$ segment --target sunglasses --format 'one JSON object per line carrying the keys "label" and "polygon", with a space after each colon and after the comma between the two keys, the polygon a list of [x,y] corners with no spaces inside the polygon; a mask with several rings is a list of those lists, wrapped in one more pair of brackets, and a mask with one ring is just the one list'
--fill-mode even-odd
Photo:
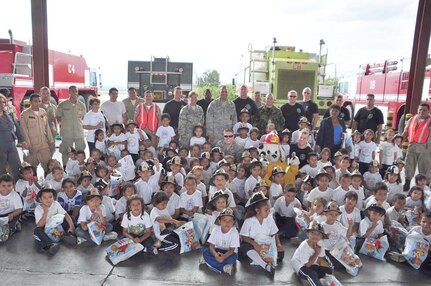
{"label": "sunglasses", "polygon": [[298,96],[289,96],[289,98],[296,98]]}
{"label": "sunglasses", "polygon": [[224,138],[230,138],[234,137],[234,135],[224,135]]}

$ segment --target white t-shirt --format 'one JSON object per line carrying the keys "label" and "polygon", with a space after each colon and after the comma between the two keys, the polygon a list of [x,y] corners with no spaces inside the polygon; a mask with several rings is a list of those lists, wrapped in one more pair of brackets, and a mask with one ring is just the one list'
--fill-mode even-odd
{"label": "white t-shirt", "polygon": [[326,222],[322,223],[322,225],[324,232],[328,235],[328,239],[324,239],[323,241],[325,246],[325,249],[330,250],[332,250],[334,246],[341,238],[342,237],[346,237],[347,233],[347,228],[340,223],[340,222],[336,221],[335,223],[331,225]]}
{"label": "white t-shirt", "polygon": [[214,194],[217,191],[221,191],[225,194],[228,194],[227,206],[231,208],[235,208],[236,206],[235,200],[233,194],[230,190],[226,188],[223,190],[218,190],[213,186],[211,186],[209,190],[209,197],[211,198]]}
{"label": "white t-shirt", "polygon": [[112,102],[108,100],[102,104],[100,109],[106,117],[107,120],[110,126],[111,125],[116,122],[119,123],[123,123],[123,119],[122,115],[127,112],[126,111],[125,107],[123,102],[121,101]]}
{"label": "white t-shirt", "polygon": [[[29,182],[22,179],[20,179],[16,182],[15,187],[15,191],[21,196],[26,189],[30,188],[30,186]],[[35,191],[36,195],[39,191],[39,189],[33,184],[32,183],[31,188]]]}
{"label": "white t-shirt", "polygon": [[411,208],[418,207],[422,206],[422,200],[418,200],[414,201],[411,197],[407,197],[406,199],[406,203],[405,206]]}
{"label": "white t-shirt", "polygon": [[158,147],[162,147],[169,144],[174,136],[175,136],[175,132],[172,126],[163,127],[165,126],[159,126],[156,132],[156,136],[159,138]]}
{"label": "white t-shirt", "polygon": [[240,137],[240,136],[236,136],[238,137],[235,137],[234,141],[240,146],[244,147],[248,138],[249,137],[243,138]]}
{"label": "white t-shirt", "polygon": [[[203,198],[208,196],[208,195],[205,184],[203,182],[199,182],[199,183],[196,188],[198,190],[201,192]],[[184,187],[183,187],[184,189],[186,188]]]}
{"label": "white t-shirt", "polygon": [[117,201],[115,205],[115,219],[118,220],[121,214],[124,214],[127,210],[127,198],[124,196],[123,196],[118,200]]}
{"label": "white t-shirt", "polygon": [[262,225],[255,216],[246,219],[244,222],[240,232],[240,235],[248,237],[254,239],[257,235],[258,234],[263,234],[268,236],[272,236],[278,233],[278,228],[275,223],[273,216],[269,215],[267,218],[263,219]]}
{"label": "white t-shirt", "polygon": [[365,193],[363,187],[359,187],[359,189],[354,188],[352,185],[349,188],[350,191],[352,191],[356,192],[358,196],[358,200],[356,206],[359,210],[363,210],[364,208]]}
{"label": "white t-shirt", "polygon": [[130,211],[130,220],[128,217],[128,213],[124,214],[121,225],[123,228],[127,229],[128,233],[131,234],[135,235],[140,237],[140,236],[144,235],[145,231],[150,228],[152,227],[152,225],[150,217],[144,210],[140,215],[136,216],[134,216]]}
{"label": "white t-shirt", "polygon": [[141,179],[138,180],[135,184],[138,196],[140,196],[144,201],[145,205],[147,205],[151,204],[151,200],[153,193],[154,193],[159,190],[158,184],[160,176],[160,172],[155,172],[155,174],[150,177],[148,181],[149,182],[146,182]]}
{"label": "white t-shirt", "polygon": [[245,189],[245,179],[242,179],[234,178],[232,182],[236,185],[235,186],[236,194],[240,197],[244,199],[246,198]]}
{"label": "white t-shirt", "polygon": [[373,152],[377,149],[377,145],[372,141],[368,143],[364,141],[361,141],[358,145],[359,151],[360,149],[359,156],[359,162],[366,163],[368,164],[369,163],[373,160],[372,155]]}
{"label": "white t-shirt", "polygon": [[377,203],[379,205],[385,209],[385,210],[389,209],[390,206],[388,202],[386,200],[385,202],[381,204],[376,202],[374,195],[373,195],[368,198],[367,197],[367,202],[365,208],[365,209],[372,205],[373,204]]}
{"label": "white t-shirt", "polygon": [[224,250],[228,250],[231,248],[238,248],[240,245],[239,235],[237,229],[233,226],[227,233],[223,233],[220,225],[215,225],[208,240],[208,242],[212,244],[218,249]]}
{"label": "white t-shirt", "polygon": [[148,138],[145,133],[146,132],[135,130],[135,133],[131,134],[133,133],[128,132],[125,134],[128,142],[127,144],[127,148],[130,154],[138,154],[139,152],[139,148],[140,136],[138,132],[139,132],[145,137],[143,138]]}
{"label": "white t-shirt", "polygon": [[245,141],[244,149],[248,149],[253,147],[258,148],[260,144],[260,140],[259,139],[253,140],[251,138],[247,138],[246,143]]}
{"label": "white t-shirt", "polygon": [[343,174],[347,174],[351,175],[351,173],[347,170],[344,171],[344,173],[341,169],[337,169],[335,172],[336,180],[338,183],[340,179]]}
{"label": "white t-shirt", "polygon": [[307,201],[311,203],[317,198],[323,198],[328,202],[332,199],[333,191],[332,189],[328,187],[326,191],[322,192],[323,191],[320,191],[319,187],[316,187],[310,192],[307,198]]}
{"label": "white t-shirt", "polygon": [[163,210],[159,210],[159,209],[155,207],[151,209],[150,216],[150,217],[153,228],[154,233],[157,239],[161,240],[162,242],[167,235],[161,235],[160,232],[160,224],[155,220],[159,217],[167,219],[172,219],[171,215],[169,213],[168,209],[166,208]]}
{"label": "white t-shirt", "polygon": [[[354,207],[353,211],[351,213],[347,213],[344,206],[341,206],[340,208],[341,214],[338,219],[341,223],[342,225],[348,229],[349,225],[348,223],[348,219],[352,219],[353,220],[353,224],[359,224],[361,221],[361,216],[360,211],[358,208]],[[352,234],[355,235],[356,237],[356,234]]]}
{"label": "white t-shirt", "polygon": [[274,204],[274,212],[279,214],[280,216],[285,217],[294,217],[295,215],[293,208],[301,205],[300,201],[296,198],[291,202],[287,205],[286,204],[286,200],[284,196],[282,196],[276,200]]}
{"label": "white t-shirt", "polygon": [[50,184],[52,188],[53,189],[57,191],[57,192],[61,192],[62,188],[62,183],[63,179],[59,182],[53,179],[49,179],[51,180],[46,180],[46,182]]}
{"label": "white t-shirt", "polygon": [[274,197],[278,197],[282,195],[283,195],[283,189],[281,185],[273,182],[270,187],[269,193],[270,195],[270,203],[273,207],[276,200]]}
{"label": "white t-shirt", "polygon": [[338,205],[339,206],[345,205],[344,204],[344,202],[346,193],[350,191],[350,189],[345,190],[340,186],[333,190],[332,200],[336,201]]}
{"label": "white t-shirt", "polygon": [[387,165],[392,165],[395,160],[394,158],[397,156],[397,151],[395,148],[394,144],[390,142],[382,142],[380,146],[380,151],[382,154],[382,162],[380,163]]}
{"label": "white t-shirt", "polygon": [[[179,207],[184,209],[187,211],[192,211],[194,207],[198,207],[198,208],[197,212],[200,213],[203,206],[202,197],[201,192],[197,190],[192,194],[190,195],[186,192],[180,195]],[[184,213],[183,216],[187,216]]]}
{"label": "white t-shirt", "polygon": [[[93,214],[93,213],[88,205],[84,205],[80,210],[78,220],[77,222],[78,224],[82,222],[88,223],[91,222],[91,217]],[[106,209],[104,205],[102,203],[99,207],[102,211],[102,216],[106,218]]]}
{"label": "white t-shirt", "polygon": [[393,202],[393,199],[396,194],[404,194],[403,187],[403,185],[402,184],[394,183],[390,183],[386,181],[383,182],[387,185],[388,189],[387,201],[391,203]]}
{"label": "white t-shirt", "polygon": [[[314,254],[315,250],[310,247],[307,241],[309,240],[304,240],[295,251],[292,257],[291,262],[293,268],[296,273],[298,274],[300,270],[310,259]],[[326,256],[325,252],[325,248],[321,239],[317,244],[321,247],[319,255],[313,263],[315,265],[317,261],[320,256],[322,258]]]}
{"label": "white t-shirt", "polygon": [[[46,220],[50,219],[53,216],[57,214],[66,214],[66,212],[57,201],[54,201],[51,205],[48,210],[48,214]],[[44,209],[43,209],[42,205],[38,205],[35,209],[34,213],[35,215],[35,223],[37,224],[40,220],[42,217],[44,213]]]}
{"label": "white t-shirt", "polygon": [[199,145],[203,145],[206,141],[207,140],[203,137],[197,137],[193,136],[190,140],[190,146],[192,146],[196,144]]}
{"label": "white t-shirt", "polygon": [[253,189],[255,188],[257,183],[261,180],[261,177],[259,175],[257,179],[251,175],[246,179],[244,188],[246,196],[246,199],[248,199],[250,198],[252,193],[253,193]]}
{"label": "white t-shirt", "polygon": [[167,208],[169,215],[173,216],[174,215],[176,210],[180,208],[179,203],[180,202],[180,198],[178,194],[174,193],[173,193],[169,199],[166,210]]}
{"label": "white t-shirt", "polygon": [[326,216],[324,214],[320,214],[320,215],[316,213],[314,213],[314,214],[310,216],[310,220],[313,221],[315,221],[320,224],[326,221]]}
{"label": "white t-shirt", "polygon": [[[105,133],[105,119],[103,115],[100,111],[96,112],[94,112],[90,110],[89,112],[85,114],[82,125],[87,125],[96,126],[100,125],[104,126],[101,128],[97,128],[103,130]],[[95,131],[98,129],[89,129],[87,134],[87,141],[90,142],[95,142]]]}
{"label": "white t-shirt", "polygon": [[[117,137],[117,135],[113,133],[109,138],[109,141],[116,142],[120,142],[127,141],[127,138],[125,134],[124,133],[120,133]],[[125,144],[117,144],[117,146],[120,150],[124,150],[125,148]]]}
{"label": "white t-shirt", "polygon": [[115,217],[114,215],[115,213],[115,206],[114,206],[112,198],[111,198],[107,196],[103,196],[102,203],[106,210],[106,218],[107,222],[111,222],[114,221]]}
{"label": "white t-shirt", "polygon": [[96,140],[95,143],[95,148],[99,149],[102,153],[102,154],[106,154],[106,140],[104,139],[101,141]]}
{"label": "white t-shirt", "polygon": [[23,208],[23,204],[21,200],[20,195],[16,192],[12,190],[8,195],[4,196],[0,194],[0,215],[5,215],[11,213],[17,209],[21,209]]}
{"label": "white t-shirt", "polygon": [[[362,237],[363,237],[369,228],[371,227],[372,223],[367,216],[363,220],[361,220],[359,228],[359,236]],[[384,230],[383,228],[383,224],[381,220],[379,220],[376,227],[369,236],[369,238],[374,238],[374,239],[378,238],[378,235],[383,234]]]}
{"label": "white t-shirt", "polygon": [[424,234],[421,226],[415,226],[409,231],[409,235],[410,234],[414,232],[418,233],[420,235],[426,240],[430,243],[431,243],[431,234],[427,235]]}
{"label": "white t-shirt", "polygon": [[315,166],[317,167],[312,167],[308,164],[306,164],[300,169],[299,170],[300,173],[304,173],[308,175],[313,178],[315,178],[315,177],[318,173],[321,168],[317,165]]}
{"label": "white t-shirt", "polygon": [[396,210],[394,206],[388,208],[385,214],[389,221],[396,220],[394,221],[398,221],[398,219],[403,215],[398,211]]}

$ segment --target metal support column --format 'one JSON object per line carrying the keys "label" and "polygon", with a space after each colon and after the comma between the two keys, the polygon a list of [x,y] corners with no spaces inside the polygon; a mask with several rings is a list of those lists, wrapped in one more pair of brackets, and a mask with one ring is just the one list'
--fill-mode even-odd
{"label": "metal support column", "polygon": [[34,90],[37,94],[42,86],[49,86],[49,70],[48,47],[47,17],[47,0],[31,0],[32,29],[32,33],[33,45],[32,49],[33,61],[33,70]]}
{"label": "metal support column", "polygon": [[412,53],[412,58],[409,75],[406,107],[404,113],[407,114],[409,113],[416,114],[417,108],[421,101],[426,61],[430,38],[431,28],[431,0],[419,0],[414,39]]}

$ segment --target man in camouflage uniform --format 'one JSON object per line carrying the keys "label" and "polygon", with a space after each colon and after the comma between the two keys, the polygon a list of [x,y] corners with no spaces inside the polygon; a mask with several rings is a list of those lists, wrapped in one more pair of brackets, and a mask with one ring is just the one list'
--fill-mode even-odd
{"label": "man in camouflage uniform", "polygon": [[284,119],[283,115],[281,111],[278,107],[274,106],[274,100],[273,96],[270,92],[266,97],[266,104],[258,108],[257,112],[255,117],[253,126],[257,128],[263,132],[265,132],[267,124],[271,122],[275,125],[275,130],[279,131],[283,130],[284,123]]}
{"label": "man in camouflage uniform", "polygon": [[128,88],[128,93],[129,97],[123,100],[123,103],[126,109],[127,122],[131,120],[135,120],[135,112],[136,108],[139,104],[144,102],[143,98],[137,96],[137,92],[136,88],[132,87]]}
{"label": "man in camouflage uniform", "polygon": [[183,147],[189,147],[190,140],[193,135],[193,131],[195,126],[199,124],[203,126],[204,122],[204,114],[203,110],[201,106],[197,105],[197,100],[198,94],[192,90],[189,95],[189,104],[183,107],[180,112],[179,117],[178,133],[179,137],[179,145]]}
{"label": "man in camouflage uniform", "polygon": [[42,87],[39,93],[41,97],[42,105],[41,103],[41,108],[42,108],[46,111],[51,134],[55,142],[55,138],[57,134],[57,121],[56,116],[57,110],[57,106],[50,101],[51,97],[51,95],[50,91],[48,87]]}
{"label": "man in camouflage uniform", "polygon": [[233,130],[229,128],[230,129],[227,129],[222,132],[223,138],[216,143],[216,146],[219,147],[224,155],[230,155],[234,157],[235,158],[235,162],[239,162],[241,157],[242,153],[244,150],[242,146],[235,142],[234,137]]}
{"label": "man in camouflage uniform", "polygon": [[29,154],[24,153],[23,160],[36,167],[41,164],[45,172],[48,172],[47,165],[48,161],[51,159],[53,151],[55,148],[54,139],[50,131],[47,113],[44,109],[40,108],[41,102],[40,96],[37,94],[32,94],[30,97],[30,107],[22,112],[20,122],[23,135],[27,143]]}
{"label": "man in camouflage uniform", "polygon": [[223,138],[223,131],[226,129],[232,129],[237,120],[236,106],[232,101],[228,100],[228,94],[226,86],[222,86],[220,89],[220,97],[212,101],[209,106],[207,111],[206,120],[206,126],[208,138],[210,143],[214,144]]}
{"label": "man in camouflage uniform", "polygon": [[82,119],[86,112],[86,107],[84,103],[78,100],[78,90],[76,86],[69,86],[69,99],[63,101],[58,105],[57,112],[57,120],[60,125],[60,134],[62,138],[62,141],[59,147],[59,150],[62,154],[62,158],[63,166],[65,166],[68,160],[68,149],[74,145],[76,150],[80,150],[84,151],[86,146],[84,138],[84,134],[82,126]]}

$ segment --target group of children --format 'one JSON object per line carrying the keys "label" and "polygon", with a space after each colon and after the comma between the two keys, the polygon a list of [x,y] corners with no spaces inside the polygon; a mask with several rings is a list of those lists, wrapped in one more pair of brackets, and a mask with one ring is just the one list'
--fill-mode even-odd
{"label": "group of children", "polygon": [[[329,252],[341,237],[347,238],[350,244],[358,249],[366,238],[378,238],[385,234],[394,220],[431,242],[431,194],[427,178],[420,174],[416,176],[416,183],[406,195],[403,190],[404,163],[401,159],[393,132],[388,130],[386,137],[387,141],[381,144],[380,161],[375,161],[376,146],[372,141],[372,134],[366,130],[363,137],[356,131],[335,155],[326,147],[319,153],[308,152],[305,165],[301,166],[295,185],[282,185],[286,171],[276,166],[272,171],[269,185],[262,179],[265,167],[259,159],[259,130],[250,127],[248,112],[242,111],[240,116],[243,122],[237,126],[237,142],[247,148],[236,161],[234,156],[223,156],[221,150],[204,140],[205,130],[203,126],[195,126],[190,148],[176,145],[174,133],[170,132],[168,115],[162,116],[163,132],[155,132],[159,138],[156,150],[151,144],[151,138],[136,126],[134,122],[128,122],[126,134],[121,124],[113,124],[112,133],[105,145],[96,143],[87,160],[85,151],[69,149],[69,160],[64,168],[55,159],[48,163],[49,172],[38,180],[35,167],[23,162],[17,183],[9,174],[0,175],[0,218],[8,218],[3,223],[1,240],[5,241],[21,228],[21,222],[34,218],[36,225],[34,233],[39,251],[55,254],[60,246],[46,230],[59,215],[64,217],[60,224],[64,232],[60,239],[69,244],[96,244],[89,230],[96,224],[104,233],[104,240],[115,240],[118,236],[128,238],[143,245],[144,252],[156,255],[160,252],[180,252],[181,240],[175,230],[203,214],[210,225],[201,262],[217,272],[231,273],[237,259],[250,262],[273,274],[276,264],[284,258],[283,240],[299,246],[291,260],[293,268],[300,277],[314,285],[320,285],[320,279],[340,266]],[[287,155],[292,134],[285,130],[280,134],[280,142]],[[402,249],[391,247],[390,256],[399,262]],[[308,226],[302,228],[298,227],[297,217],[302,217]],[[423,268],[431,268],[430,254],[423,264]],[[96,139],[104,143],[104,137],[96,131]],[[298,125],[305,129],[309,124],[303,120]],[[127,166],[128,155],[133,166]],[[322,259],[329,263],[322,267]],[[109,150],[119,148],[119,153]]]}

